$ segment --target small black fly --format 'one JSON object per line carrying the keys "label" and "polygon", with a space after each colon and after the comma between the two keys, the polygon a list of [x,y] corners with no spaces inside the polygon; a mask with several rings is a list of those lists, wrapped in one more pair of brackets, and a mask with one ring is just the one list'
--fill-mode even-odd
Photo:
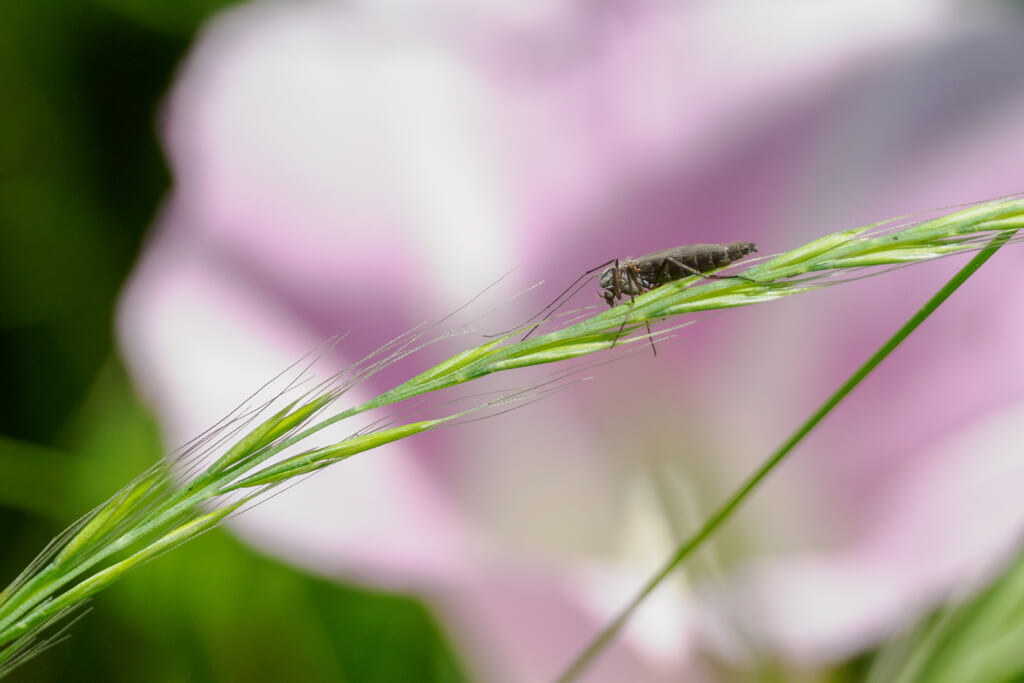
{"label": "small black fly", "polygon": [[[629,295],[631,306],[633,298],[667,283],[692,276],[700,276],[707,279],[749,279],[742,276],[721,276],[707,273],[730,264],[758,251],[755,243],[743,241],[726,244],[695,244],[657,251],[635,259],[613,259],[587,271],[540,312],[550,311],[545,319],[560,305],[559,301],[582,280],[602,269],[599,282],[604,300],[612,307],[625,295]],[[539,323],[524,335],[524,340],[539,327]],[[626,323],[625,319],[619,331],[619,335]],[[652,349],[657,352],[651,339]]]}

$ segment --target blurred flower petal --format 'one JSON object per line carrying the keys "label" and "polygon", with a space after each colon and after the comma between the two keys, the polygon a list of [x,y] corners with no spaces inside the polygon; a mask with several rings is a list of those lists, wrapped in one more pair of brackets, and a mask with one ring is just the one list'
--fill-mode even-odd
{"label": "blurred flower petal", "polygon": [[[494,9],[454,0],[429,7],[261,3],[226,12],[206,28],[167,102],[164,131],[176,186],[122,305],[119,332],[127,361],[176,443],[204,430],[256,386],[340,330],[354,333],[323,362],[326,375],[424,320],[438,320],[514,266],[513,289],[547,278],[541,299],[597,262],[684,243],[748,239],[775,253],[830,231],[906,212],[1022,190],[1024,88],[1010,77],[1024,66],[1024,45],[1013,31],[968,26],[947,2],[801,4],[769,9],[742,2],[539,3]],[[241,517],[235,525],[249,540],[317,571],[385,587],[419,591],[435,604],[477,673],[488,680],[536,680],[559,671],[659,563],[798,422],[934,291],[957,263],[903,271],[779,304],[704,319],[654,357],[603,368],[599,383],[546,400],[544,407],[391,445],[329,470]],[[1013,247],[1004,251],[845,403],[712,545],[687,577],[700,599],[676,583],[659,591],[587,680],[699,680],[702,644],[742,667],[756,642],[780,661],[826,665],[869,646],[992,567],[1017,536],[1020,516],[1008,492],[1020,489],[1018,436],[999,416],[1024,397],[1023,336]],[[356,389],[363,398],[408,377],[396,366]],[[526,296],[507,307],[509,326],[533,314],[542,303]],[[429,348],[416,357],[424,368],[440,358]]]}

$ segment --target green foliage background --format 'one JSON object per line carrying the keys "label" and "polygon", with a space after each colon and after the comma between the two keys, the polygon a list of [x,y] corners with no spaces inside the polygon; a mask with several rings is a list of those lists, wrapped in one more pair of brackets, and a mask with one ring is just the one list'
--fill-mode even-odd
{"label": "green foliage background", "polygon": [[[44,1],[0,3],[0,82],[4,91],[0,115],[0,376],[5,390],[0,393],[0,585],[12,579],[55,534],[159,458],[163,448],[156,425],[134,393],[112,345],[113,306],[170,180],[154,130],[160,101],[203,19],[229,3],[207,0],[168,3],[133,0],[66,2]],[[253,552],[219,530],[160,558],[103,593],[71,631],[71,638],[15,672],[11,681],[461,681],[463,673],[428,608],[410,597],[374,593],[311,578]]]}

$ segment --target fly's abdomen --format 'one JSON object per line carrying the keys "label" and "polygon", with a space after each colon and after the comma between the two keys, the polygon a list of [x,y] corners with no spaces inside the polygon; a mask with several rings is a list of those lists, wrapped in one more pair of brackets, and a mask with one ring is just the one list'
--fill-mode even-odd
{"label": "fly's abdomen", "polygon": [[697,251],[692,257],[694,262],[690,265],[700,272],[706,272],[727,266],[756,251],[756,245],[751,242],[734,242],[726,245],[708,245],[705,249]]}
{"label": "fly's abdomen", "polygon": [[757,247],[755,243],[743,241],[738,241],[725,245],[725,250],[728,261],[721,265],[727,265],[732,262],[739,260],[748,255],[757,252]]}
{"label": "fly's abdomen", "polygon": [[634,261],[637,267],[649,281],[659,284],[710,271],[727,266],[758,250],[753,242],[734,242],[729,244],[698,244],[685,246],[653,253]]}

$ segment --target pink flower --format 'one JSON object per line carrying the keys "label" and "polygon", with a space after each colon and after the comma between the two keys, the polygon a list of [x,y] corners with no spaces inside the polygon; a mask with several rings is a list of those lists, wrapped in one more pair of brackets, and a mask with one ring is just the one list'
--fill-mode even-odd
{"label": "pink flower", "polygon": [[[1022,191],[1024,152],[1023,42],[984,17],[955,17],[953,3],[831,3],[817,10],[751,9],[748,3],[603,2],[514,4],[502,11],[453,1],[391,10],[327,3],[249,5],[222,15],[201,35],[170,96],[162,128],[176,183],[121,305],[120,336],[127,362],[176,443],[212,425],[246,394],[332,334],[352,332],[318,368],[326,376],[418,323],[443,317],[511,268],[516,269],[491,305],[543,278],[545,287],[502,308],[491,333],[520,323],[584,270],[600,262],[687,243],[752,240],[766,253],[784,251],[825,233],[902,214]],[[473,671],[486,680],[539,680],[555,675],[740,481],[961,265],[951,260],[703,319],[658,349],[601,368],[593,381],[504,416],[409,439],[333,467],[241,517],[233,527],[252,543],[321,574],[419,593],[435,606]],[[587,680],[713,679],[702,663],[709,653],[739,666],[762,650],[793,666],[825,666],[871,646],[999,565],[1023,526],[1024,361],[1018,247],[1001,252],[826,421],[701,555],[654,594]],[[425,351],[366,382],[348,401],[383,391],[461,347]],[[576,305],[601,303],[588,289]]]}

